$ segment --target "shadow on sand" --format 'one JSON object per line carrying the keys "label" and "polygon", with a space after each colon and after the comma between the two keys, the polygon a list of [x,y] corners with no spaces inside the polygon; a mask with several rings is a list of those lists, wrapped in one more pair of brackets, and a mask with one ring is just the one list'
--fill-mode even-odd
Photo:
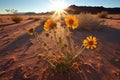
{"label": "shadow on sand", "polygon": [[17,24],[15,23],[7,23],[9,24],[4,24],[0,25],[0,27],[11,26],[9,25]]}
{"label": "shadow on sand", "polygon": [[[10,43],[5,47],[4,48],[0,50],[0,56],[8,54],[14,52],[14,50],[18,49],[16,48],[20,48],[24,47],[24,46],[26,43],[28,47],[26,48],[28,48],[32,45],[29,40],[35,38],[27,33],[26,33],[20,36]],[[43,28],[43,27],[41,24],[39,27],[38,25],[36,29],[39,34],[42,32]]]}

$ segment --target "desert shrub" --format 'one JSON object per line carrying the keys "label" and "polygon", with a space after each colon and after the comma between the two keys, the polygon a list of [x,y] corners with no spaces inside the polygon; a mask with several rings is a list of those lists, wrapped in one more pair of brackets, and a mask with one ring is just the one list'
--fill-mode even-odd
{"label": "desert shrub", "polygon": [[24,19],[20,16],[13,16],[12,18],[12,22],[13,20],[15,23],[19,23]]}
{"label": "desert shrub", "polygon": [[112,19],[114,17],[110,16],[109,19]]}
{"label": "desert shrub", "polygon": [[103,11],[99,13],[98,12],[98,17],[101,18],[107,18],[108,12],[104,11]]}
{"label": "desert shrub", "polygon": [[40,20],[40,18],[34,18],[34,21],[36,21]]}
{"label": "desert shrub", "polygon": [[82,12],[79,16],[78,14],[79,25],[79,29],[90,30],[95,30],[99,29],[103,27],[103,22],[105,21],[101,20],[100,20],[94,16],[88,13],[87,14],[83,13]]}
{"label": "desert shrub", "polygon": [[31,17],[26,20],[33,20],[35,18]]}
{"label": "desert shrub", "polygon": [[[68,76],[68,79],[71,79],[70,75],[72,75],[76,73],[81,70],[80,66],[84,63],[83,62],[82,60],[84,60],[83,56],[81,54],[85,49],[89,49],[93,50],[93,49],[97,48],[97,38],[93,36],[89,36],[85,38],[82,42],[84,43],[80,46],[77,45],[79,44],[74,43],[73,37],[73,33],[69,30],[73,30],[78,28],[78,22],[79,24],[77,17],[73,15],[67,15],[64,19],[64,21],[65,25],[60,25],[61,23],[61,21],[55,21],[58,19],[49,18],[45,21],[43,25],[44,25],[45,36],[53,41],[53,45],[56,50],[52,50],[54,49],[50,48],[51,46],[51,44],[48,44],[44,39],[39,37],[39,33],[37,32],[35,28],[31,28],[27,31],[29,35],[33,35],[40,45],[47,53],[47,54],[43,52],[43,53],[38,54],[38,56],[37,57],[39,62],[44,61],[47,63],[47,69],[46,67],[47,72],[54,75],[59,74]],[[77,71],[77,72],[73,72],[73,71]],[[61,17],[60,20],[62,20]],[[75,79],[74,79],[72,80],[77,80]],[[56,53],[57,50],[57,55]],[[55,42],[55,46],[54,44]]]}

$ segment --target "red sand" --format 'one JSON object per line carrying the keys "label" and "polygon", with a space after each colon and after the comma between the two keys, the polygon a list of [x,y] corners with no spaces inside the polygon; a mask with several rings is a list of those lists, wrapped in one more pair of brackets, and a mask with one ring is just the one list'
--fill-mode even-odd
{"label": "red sand", "polygon": [[[84,57],[84,64],[81,65],[82,71],[84,72],[78,73],[72,72],[74,73],[73,77],[75,78],[71,79],[66,76],[67,75],[62,75],[58,74],[52,75],[46,70],[46,65],[44,61],[39,62],[37,59],[37,54],[41,53],[45,52],[44,51],[38,44],[34,37],[27,34],[26,31],[27,28],[34,27],[36,24],[40,32],[39,34],[41,38],[43,38],[50,46],[52,43],[53,42],[45,37],[45,32],[43,31],[43,27],[42,23],[40,26],[40,23],[44,21],[45,20],[43,20],[45,16],[40,16],[40,20],[35,21],[33,20],[28,20],[25,18],[22,22],[18,24],[14,24],[12,21],[8,20],[2,20],[4,21],[0,23],[0,80],[120,80],[120,33],[120,19],[116,18],[110,19],[104,19],[106,20],[106,24],[110,25],[110,27],[103,30],[90,32],[84,31],[83,30],[79,31],[75,30],[73,33],[76,44],[81,44],[81,42],[84,38],[90,34],[96,36],[99,42],[98,48],[93,52],[88,52],[86,49],[82,54]],[[8,16],[0,16],[1,19],[3,19],[3,17],[7,19]],[[55,50],[53,46],[52,48],[54,50]],[[30,17],[29,15],[28,19]]]}

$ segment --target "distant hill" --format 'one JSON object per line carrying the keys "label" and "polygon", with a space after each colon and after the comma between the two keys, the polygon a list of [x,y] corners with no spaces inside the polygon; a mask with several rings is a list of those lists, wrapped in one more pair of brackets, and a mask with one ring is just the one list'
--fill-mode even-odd
{"label": "distant hill", "polygon": [[23,13],[26,14],[37,14],[34,12],[25,12],[27,13]]}
{"label": "distant hill", "polygon": [[[102,11],[106,11],[110,14],[120,14],[120,7],[112,8],[106,8],[102,6],[80,6],[72,5],[70,6],[64,10],[71,14],[75,14],[84,13],[90,13],[94,14],[98,13]],[[52,14],[56,11],[53,11],[49,12],[43,12],[39,13],[31,12],[20,12],[16,14],[32,14],[30,15],[35,14]]]}
{"label": "distant hill", "polygon": [[16,14],[37,14],[34,12],[19,12]]}
{"label": "distant hill", "polygon": [[69,13],[74,14],[78,14],[82,12],[85,13],[91,13],[95,14],[101,12],[102,11],[106,11],[110,14],[120,14],[120,8],[119,7],[113,8],[105,8],[101,6],[97,7],[99,6],[94,7],[90,6],[80,6],[72,5],[70,6],[66,9],[65,10]]}

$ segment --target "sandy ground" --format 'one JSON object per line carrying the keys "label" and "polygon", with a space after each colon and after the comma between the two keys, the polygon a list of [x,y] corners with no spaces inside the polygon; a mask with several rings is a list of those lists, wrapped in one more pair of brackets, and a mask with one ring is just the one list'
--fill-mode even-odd
{"label": "sandy ground", "polygon": [[[43,26],[42,22],[47,18],[44,16],[39,16],[40,19],[36,20],[32,19],[27,19],[31,17],[31,16],[29,16],[22,21],[21,23],[15,24],[15,23],[11,21],[9,16],[0,16],[0,64],[0,80],[120,80],[120,18],[118,14],[117,18],[115,15],[110,15],[114,18],[110,19],[105,19],[107,25],[109,25],[109,27],[99,31],[94,31],[90,32],[81,30],[78,31],[78,30],[73,31],[74,39],[75,43],[79,45],[85,37],[91,34],[92,35],[96,36],[99,42],[98,48],[94,51],[88,52],[86,49],[82,54],[84,57],[84,63],[81,67],[86,76],[83,76],[83,73],[75,73],[75,75],[73,75],[75,79],[70,79],[65,76],[66,75],[62,76],[58,74],[54,75],[51,75],[45,70],[46,66],[46,65],[43,60],[43,62],[39,62],[37,59],[37,54],[41,53],[45,52],[44,51],[40,45],[39,47],[39,45],[33,36],[28,35],[26,30],[31,27],[37,27],[37,29],[39,32],[39,36],[49,44],[52,44],[52,41],[49,39],[45,37],[45,33],[43,30]],[[33,15],[32,18],[37,18],[35,17]],[[55,50],[54,46],[52,49],[53,50]]]}

